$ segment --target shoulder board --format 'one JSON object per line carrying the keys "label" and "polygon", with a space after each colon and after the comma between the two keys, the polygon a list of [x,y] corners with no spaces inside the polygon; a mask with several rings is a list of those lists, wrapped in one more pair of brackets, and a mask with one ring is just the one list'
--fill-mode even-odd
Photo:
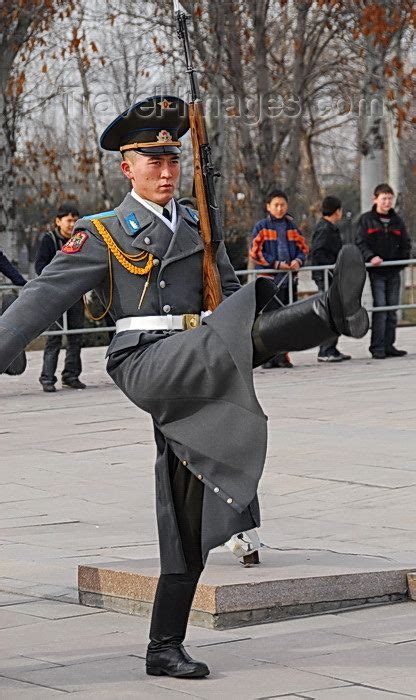
{"label": "shoulder board", "polygon": [[114,210],[109,210],[111,211],[107,211],[96,214],[85,216],[81,218],[88,220],[92,220],[98,218],[98,219],[107,218],[111,217],[116,215]]}
{"label": "shoulder board", "polygon": [[186,207],[186,209],[191,218],[197,223],[199,223],[199,215],[197,211],[188,207]]}

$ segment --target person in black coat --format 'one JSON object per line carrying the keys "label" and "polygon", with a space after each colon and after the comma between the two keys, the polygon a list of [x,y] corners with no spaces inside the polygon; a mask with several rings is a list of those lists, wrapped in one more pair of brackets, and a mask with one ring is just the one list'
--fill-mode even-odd
{"label": "person in black coat", "polygon": [[[45,267],[52,261],[56,254],[71,237],[75,223],[79,217],[79,212],[73,204],[63,204],[56,213],[55,222],[55,229],[44,234],[42,238],[36,255],[35,266],[36,273],[40,275]],[[62,382],[63,386],[75,389],[83,389],[87,386],[78,379],[82,370],[81,353],[82,334],[68,334],[67,339],[67,344],[64,368],[62,374]],[[62,342],[62,334],[61,335],[47,336],[44,351],[42,371],[39,380],[45,392],[55,392],[57,379],[55,374]],[[83,299],[81,298],[67,310],[68,329],[81,328],[84,322],[84,310]],[[58,320],[59,325],[52,326],[50,330],[58,330],[62,323],[62,319]]]}
{"label": "person in black coat", "polygon": [[[13,265],[2,251],[0,251],[0,273],[7,277],[11,281],[13,285],[23,287],[28,281],[23,277]],[[6,370],[5,373],[11,375],[19,375],[23,373],[26,367],[26,356],[24,351],[22,351]],[[8,307],[14,302],[17,297],[17,293],[13,290],[12,291],[2,295],[0,307],[0,315],[5,312]]]}
{"label": "person in black coat", "polygon": [[8,259],[4,253],[0,250],[0,273],[7,277],[11,281],[13,285],[19,286],[23,286],[28,282],[18,271]]}
{"label": "person in black coat", "polygon": [[[374,203],[371,210],[362,214],[358,222],[356,242],[362,253],[365,261],[371,263],[374,267],[369,269],[369,276],[373,298],[373,307],[398,305],[400,297],[400,271],[403,266],[378,267],[383,261],[404,260],[409,259],[411,251],[411,241],[404,222],[393,208],[394,196],[394,190],[386,183],[382,183],[375,188],[374,195]],[[396,333],[397,316],[395,311],[382,311],[373,313],[371,339],[369,350],[374,359],[384,359],[388,357],[397,357],[406,355],[407,351],[398,349],[394,346]]]}
{"label": "person in black coat", "polygon": [[[312,265],[331,265],[335,264],[338,254],[342,246],[342,241],[340,232],[337,223],[342,219],[342,204],[339,198],[332,196],[326,196],[322,203],[322,218],[317,225],[312,240],[310,257]],[[338,362],[351,359],[351,356],[342,353],[338,350],[337,345],[338,337],[334,336],[334,338],[322,344],[319,348],[318,357],[318,362]],[[325,291],[325,274],[323,270],[317,270],[312,273],[313,279],[317,285],[320,291]],[[328,271],[328,283],[331,284],[332,276],[331,271]]]}

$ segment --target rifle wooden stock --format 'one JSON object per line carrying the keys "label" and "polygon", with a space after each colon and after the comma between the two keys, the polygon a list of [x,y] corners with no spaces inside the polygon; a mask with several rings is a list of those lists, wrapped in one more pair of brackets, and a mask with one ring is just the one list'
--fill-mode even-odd
{"label": "rifle wooden stock", "polygon": [[204,176],[202,167],[200,147],[208,143],[203,112],[202,103],[198,100],[189,104],[189,115],[194,161],[195,192],[200,220],[200,229],[204,244],[203,273],[203,293],[205,310],[214,310],[222,300],[222,291],[220,277],[216,262],[216,248],[212,243],[212,234],[204,182]]}

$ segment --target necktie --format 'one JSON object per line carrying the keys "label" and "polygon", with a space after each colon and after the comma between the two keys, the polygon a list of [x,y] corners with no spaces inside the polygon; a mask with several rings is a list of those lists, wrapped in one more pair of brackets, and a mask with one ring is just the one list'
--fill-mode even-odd
{"label": "necktie", "polygon": [[167,221],[171,221],[171,214],[167,208],[163,208],[163,212],[162,213],[165,218],[169,220]]}

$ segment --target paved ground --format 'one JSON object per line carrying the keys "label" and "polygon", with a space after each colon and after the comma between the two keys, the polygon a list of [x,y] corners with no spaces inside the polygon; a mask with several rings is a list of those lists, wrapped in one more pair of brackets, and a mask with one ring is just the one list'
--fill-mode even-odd
{"label": "paved ground", "polygon": [[[213,675],[200,683],[146,678],[143,663],[148,621],[76,606],[76,564],[154,556],[157,552],[153,502],[153,451],[151,423],[114,388],[103,372],[103,349],[89,349],[84,353],[87,391],[44,394],[37,383],[41,354],[30,353],[28,371],[20,378],[0,377],[0,504],[0,541],[2,548],[0,575],[0,594],[0,698],[46,698],[70,692],[81,698],[272,697],[340,698],[416,697],[416,605],[409,603],[222,632],[191,628],[188,641],[192,653],[212,664]],[[411,351],[408,358],[375,362],[368,358],[367,341],[343,340],[341,348],[355,356],[351,362],[327,366],[317,365],[315,351],[294,355],[295,370],[256,371],[257,392],[269,418],[270,438],[267,465],[260,491],[263,513],[262,541],[307,566],[305,552],[314,551],[324,553],[339,552],[353,556],[383,557],[388,565],[414,566],[416,559],[416,429],[413,383],[416,361],[416,329],[400,329],[398,345]]]}

